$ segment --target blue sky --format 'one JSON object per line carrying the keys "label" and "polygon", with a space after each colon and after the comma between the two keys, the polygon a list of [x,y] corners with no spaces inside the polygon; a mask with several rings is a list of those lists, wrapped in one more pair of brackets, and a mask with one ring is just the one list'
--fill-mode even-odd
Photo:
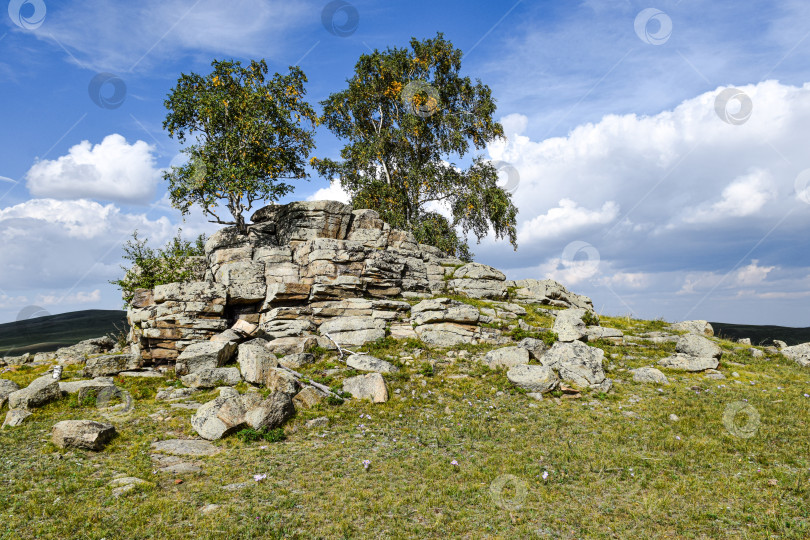
{"label": "blue sky", "polygon": [[[351,2],[330,19],[348,35],[335,35],[322,24],[326,2],[175,0],[99,1],[12,0],[0,15],[0,320],[13,321],[37,306],[50,313],[121,307],[119,292],[107,282],[120,276],[121,246],[135,228],[159,246],[181,227],[188,236],[217,230],[196,211],[184,221],[168,203],[160,171],[179,160],[180,146],[162,130],[165,98],[181,72],[209,72],[211,60],[265,58],[273,71],[298,63],[309,77],[308,98],[313,104],[342,88],[360,54],[443,32],[464,53],[463,72],[491,86],[508,139],[491,144],[483,155],[512,164],[520,179],[513,197],[519,209],[519,250],[488,237],[474,247],[478,261],[502,268],[510,278],[553,277],[577,292],[591,296],[599,312],[672,320],[695,318],[753,324],[810,325],[810,151],[810,30],[809,2],[588,1],[578,2]],[[340,190],[315,174],[287,200],[342,197]],[[318,130],[316,156],[336,156],[340,143],[326,130]],[[94,79],[109,107],[90,90]]]}

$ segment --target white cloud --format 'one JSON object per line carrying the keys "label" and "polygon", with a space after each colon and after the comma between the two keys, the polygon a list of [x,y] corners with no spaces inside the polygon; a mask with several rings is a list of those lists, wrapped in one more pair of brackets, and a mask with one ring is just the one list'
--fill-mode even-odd
{"label": "white cloud", "polygon": [[755,259],[750,264],[738,270],[736,277],[736,282],[740,285],[750,286],[759,284],[766,280],[768,274],[774,270],[777,266],[770,266],[764,267],[758,265],[759,261]]}
{"label": "white cloud", "polygon": [[708,208],[699,209],[692,215],[685,218],[685,222],[694,223],[720,221],[727,218],[750,216],[760,211],[768,201],[775,197],[775,191],[772,175],[767,170],[757,169],[736,179],[723,189],[721,200],[714,203]]}
{"label": "white cloud", "polygon": [[142,141],[137,141],[130,146],[120,134],[112,134],[105,137],[101,143],[93,145],[88,141],[84,141],[70,148],[67,155],[51,160],[46,160],[35,163],[26,174],[27,186],[34,197],[46,197],[64,199],[92,198],[120,202],[148,203],[154,195],[161,173],[155,166],[155,159],[152,153],[153,147]]}
{"label": "white cloud", "polygon": [[340,185],[338,181],[331,182],[329,187],[319,189],[313,194],[306,198],[308,201],[327,200],[331,200],[348,203],[350,199],[349,195]]}
{"label": "white cloud", "polygon": [[101,0],[92,3],[75,2],[63,7],[58,17],[48,18],[48,32],[35,34],[46,41],[52,35],[78,58],[82,65],[121,73],[185,54],[205,52],[228,56],[274,57],[285,51],[296,36],[294,32],[307,22],[319,22],[322,4],[310,2],[285,2],[278,0],[242,0],[235,2],[221,2],[213,0],[145,0],[135,3],[127,3],[110,0]]}
{"label": "white cloud", "polygon": [[559,201],[559,206],[549,209],[546,213],[530,219],[521,226],[518,238],[519,242],[530,243],[537,240],[552,238],[561,238],[594,225],[601,225],[609,223],[617,217],[619,212],[618,205],[612,201],[605,202],[599,210],[590,210],[580,207],[573,200],[565,198]]}
{"label": "white cloud", "polygon": [[37,304],[48,305],[77,304],[94,304],[100,302],[101,298],[101,293],[100,289],[96,289],[88,292],[81,291],[65,295],[51,294],[38,294],[35,301]]}
{"label": "white cloud", "polygon": [[6,182],[14,184],[18,183],[16,181],[10,178],[4,176],[0,176],[0,182]]}

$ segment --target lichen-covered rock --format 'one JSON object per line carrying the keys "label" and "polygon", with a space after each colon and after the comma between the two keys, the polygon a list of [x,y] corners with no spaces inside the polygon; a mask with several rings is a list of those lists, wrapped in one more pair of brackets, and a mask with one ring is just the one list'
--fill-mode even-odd
{"label": "lichen-covered rock", "polygon": [[207,341],[192,344],[185,349],[182,354],[178,357],[176,365],[176,371],[178,375],[183,375],[206,369],[217,368],[223,366],[230,361],[236,349],[236,344],[228,341]]}
{"label": "lichen-covered rock", "polygon": [[663,359],[658,362],[658,365],[666,368],[680,371],[697,372],[704,371],[710,369],[716,369],[719,364],[718,359],[713,357],[698,357],[679,353]]}
{"label": "lichen-covered rock", "polygon": [[803,367],[810,367],[810,343],[805,343],[803,344],[782,348],[781,353],[785,356]]}
{"label": "lichen-covered rock", "polygon": [[292,401],[289,395],[279,392],[275,392],[267,398],[263,400],[246,411],[245,416],[245,420],[248,425],[255,429],[274,429],[280,427],[295,414],[295,409]]}
{"label": "lichen-covered rock", "polygon": [[181,380],[184,385],[194,388],[213,388],[221,386],[233,386],[239,383],[242,379],[239,369],[233,367],[227,368],[210,368],[202,369],[181,377]]}
{"label": "lichen-covered rock", "polygon": [[323,336],[327,335],[337,342],[340,346],[358,346],[381,339],[385,336],[385,321],[371,317],[364,317],[350,316],[348,317],[337,317],[324,322],[319,329],[319,333]]}
{"label": "lichen-covered rock", "polygon": [[368,399],[375,403],[383,403],[388,401],[388,391],[383,376],[378,373],[369,373],[369,374],[352,377],[345,379],[343,385],[343,391],[348,393],[358,399]]}
{"label": "lichen-covered rock", "polygon": [[714,331],[712,326],[706,320],[691,320],[689,321],[683,321],[670,325],[670,330],[682,331],[701,336],[710,337],[714,336]]}
{"label": "lichen-covered rock", "polygon": [[279,364],[277,357],[266,347],[267,342],[260,339],[256,339],[242,344],[238,346],[237,355],[237,361],[243,378],[248,382],[256,384],[263,384],[268,376],[270,369],[277,367]]}
{"label": "lichen-covered rock", "polygon": [[555,319],[553,325],[552,329],[558,336],[559,341],[564,342],[572,342],[582,339],[586,334],[586,326],[583,319],[587,310],[579,308],[572,308],[560,312]]}
{"label": "lichen-covered rock", "polygon": [[245,415],[246,411],[241,397],[237,394],[229,394],[223,395],[200,406],[191,418],[191,425],[200,436],[208,440],[217,440],[245,425]]}
{"label": "lichen-covered rock", "polygon": [[611,387],[610,380],[606,378],[603,366],[604,354],[603,350],[586,345],[578,341],[571,342],[557,342],[552,347],[540,360],[543,365],[554,369],[562,380],[579,388],[592,388],[605,391]]}
{"label": "lichen-covered rock", "polygon": [[139,358],[130,354],[114,354],[110,355],[106,355],[91,357],[87,359],[83,372],[84,377],[96,377],[117,375],[118,373],[132,369],[137,369],[140,367]]}
{"label": "lichen-covered rock", "polygon": [[347,366],[360,371],[367,371],[381,373],[391,373],[398,372],[400,369],[388,362],[367,354],[353,354],[346,359],[346,364]]}
{"label": "lichen-covered rock", "polygon": [[418,326],[414,329],[419,338],[427,344],[440,348],[447,348],[456,346],[462,344],[472,344],[477,343],[481,335],[481,329],[474,325],[465,325],[454,323],[442,322],[444,323],[426,324]]}
{"label": "lichen-covered rock", "polygon": [[296,408],[312,408],[323,402],[328,397],[319,390],[311,386],[306,386],[294,396],[293,403]]}
{"label": "lichen-covered rock", "polygon": [[52,433],[52,442],[57,446],[61,448],[73,448],[97,451],[102,450],[116,434],[115,426],[109,424],[86,420],[68,420],[59,422],[53,426]]}
{"label": "lichen-covered rock", "polygon": [[666,385],[670,383],[667,378],[660,370],[650,367],[642,367],[630,371],[633,376],[633,381],[637,382],[646,383],[662,384]]}
{"label": "lichen-covered rock", "polygon": [[483,363],[492,369],[503,368],[503,367],[510,368],[529,363],[530,356],[527,349],[517,346],[512,346],[491,350],[483,357]]}
{"label": "lichen-covered rock", "polygon": [[24,409],[10,409],[7,413],[4,421],[0,429],[8,427],[16,427],[21,425],[26,419],[32,415],[32,413]]}
{"label": "lichen-covered rock", "polygon": [[511,282],[507,282],[507,286],[515,286],[514,294],[516,300],[525,302],[542,304],[570,308],[579,308],[593,311],[593,304],[590,298],[570,292],[562,284],[550,279],[542,280],[528,279]]}
{"label": "lichen-covered rock", "polygon": [[519,387],[530,392],[543,393],[554,390],[559,385],[559,379],[554,370],[549,367],[535,365],[521,364],[510,368],[507,372],[507,377],[510,382]]}
{"label": "lichen-covered rock", "polygon": [[50,374],[38,378],[33,381],[25,388],[11,393],[8,397],[9,409],[29,409],[43,406],[62,397],[58,381]]}
{"label": "lichen-covered rock", "polygon": [[688,334],[679,337],[676,343],[676,352],[695,357],[708,357],[720,359],[722,355],[722,349],[716,344],[702,336],[693,334]]}
{"label": "lichen-covered rock", "polygon": [[8,400],[8,396],[12,393],[19,390],[21,388],[16,383],[7,379],[0,379],[0,410],[6,404]]}

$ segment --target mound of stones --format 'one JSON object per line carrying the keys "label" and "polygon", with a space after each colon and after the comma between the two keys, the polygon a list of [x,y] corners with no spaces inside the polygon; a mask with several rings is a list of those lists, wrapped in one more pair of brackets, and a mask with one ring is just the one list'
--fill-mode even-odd
{"label": "mound of stones", "polygon": [[[238,321],[252,326],[250,337],[266,338],[272,351],[282,354],[300,353],[315,345],[326,348],[358,346],[389,334],[397,338],[417,337],[436,347],[449,347],[461,343],[498,342],[499,333],[480,325],[493,319],[513,320],[522,308],[506,301],[508,296],[523,303],[594,310],[589,298],[572,293],[553,280],[507,280],[502,272],[489,266],[461,261],[427,245],[418,244],[411,233],[391,228],[372,210],[354,210],[348,205],[334,201],[317,201],[265,207],[256,212],[245,236],[232,227],[219,230],[205,244],[205,256],[193,264],[194,281],[157,286],[150,290],[138,290],[128,309],[133,359],[128,369],[159,363],[176,362],[190,373],[188,349],[198,361],[213,364],[215,355],[228,355],[227,345],[210,345],[213,337],[229,342],[235,337],[246,337]],[[498,308],[487,314],[465,305],[429,299],[441,294],[457,294],[498,303]],[[424,299],[428,303],[411,306],[408,299]]]}

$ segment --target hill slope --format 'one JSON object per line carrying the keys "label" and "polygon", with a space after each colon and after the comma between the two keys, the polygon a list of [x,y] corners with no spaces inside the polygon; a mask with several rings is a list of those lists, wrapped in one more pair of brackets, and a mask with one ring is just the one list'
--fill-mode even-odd
{"label": "hill slope", "polygon": [[786,342],[790,346],[810,342],[810,328],[800,328],[764,325],[750,325],[734,324],[711,322],[715,335],[735,341],[742,338],[750,338],[753,345],[771,345],[774,339]]}
{"label": "hill slope", "polygon": [[121,331],[126,328],[126,312],[117,310],[85,310],[18,321],[10,323],[0,324],[0,356],[18,356],[28,352],[45,352],[52,351],[64,346],[72,345],[83,340]]}

